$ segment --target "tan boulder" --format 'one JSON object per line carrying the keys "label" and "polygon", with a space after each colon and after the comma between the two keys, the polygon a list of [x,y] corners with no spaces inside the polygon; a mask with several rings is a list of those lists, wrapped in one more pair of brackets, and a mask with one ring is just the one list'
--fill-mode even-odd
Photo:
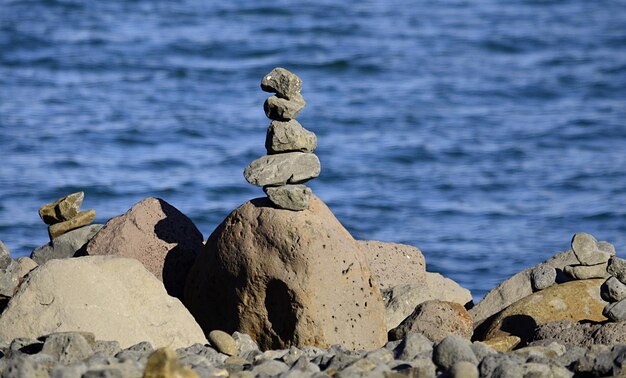
{"label": "tan boulder", "polygon": [[579,321],[584,320],[597,322],[607,320],[602,313],[603,309],[606,304],[600,297],[600,287],[604,281],[603,279],[591,279],[572,281],[553,286],[530,295],[514,303],[498,314],[484,323],[480,330],[474,336],[479,340],[487,340],[492,338],[512,335],[520,337],[524,341],[529,339],[538,325],[560,320],[566,320]]}
{"label": "tan boulder", "polygon": [[218,329],[231,333],[237,331],[248,334],[254,338],[262,349],[309,345],[324,347],[334,344],[342,344],[351,349],[374,349],[382,346],[386,341],[384,322],[384,309],[378,286],[372,276],[362,249],[319,198],[312,196],[309,208],[298,213],[275,208],[267,198],[259,198],[246,203],[231,213],[209,238],[203,251],[190,271],[185,292],[185,303],[206,333]]}
{"label": "tan boulder", "polygon": [[408,245],[394,243],[375,241],[358,241],[358,243],[364,251],[373,274],[377,278],[381,291],[402,284],[423,284],[426,278],[425,263],[425,259],[422,253],[418,248]]}
{"label": "tan boulder", "polygon": [[197,255],[203,247],[203,236],[190,219],[164,200],[150,197],[139,202],[123,215],[110,219],[106,224],[89,242],[86,247],[86,255],[110,255],[137,259],[152,273],[163,282],[169,294],[182,299],[187,274]]}
{"label": "tan boulder", "polygon": [[66,259],[54,259],[31,271],[0,317],[0,339],[9,340],[19,337],[36,338],[58,332],[92,332],[98,340],[117,340],[124,349],[142,341],[148,341],[155,347],[167,346],[177,348],[207,342],[201,329],[179,300],[168,295],[162,284],[137,261],[132,259],[103,256],[91,256]]}
{"label": "tan boulder", "polygon": [[430,300],[422,303],[417,306],[411,315],[406,318],[399,326],[389,331],[389,340],[401,340],[408,332],[414,332],[421,333],[433,342],[438,342],[451,335],[460,336],[467,339],[471,338],[473,331],[473,320],[471,316],[463,306],[457,303],[437,300]]}

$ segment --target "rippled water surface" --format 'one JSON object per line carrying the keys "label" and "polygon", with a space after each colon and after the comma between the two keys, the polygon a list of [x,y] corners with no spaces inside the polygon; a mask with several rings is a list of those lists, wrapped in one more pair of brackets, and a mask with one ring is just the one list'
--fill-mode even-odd
{"label": "rippled water surface", "polygon": [[245,182],[241,172],[247,164],[263,154],[267,121],[261,106],[267,94],[258,89],[261,77],[277,65],[295,71],[304,81],[303,94],[308,103],[298,120],[318,135],[322,175],[309,184],[355,237],[407,243],[423,249],[429,270],[442,272],[469,288],[477,299],[506,277],[565,248],[574,232],[586,231],[615,244],[621,256],[626,248],[626,0],[426,1],[305,2],[248,0],[234,2],[133,0],[0,0],[0,237],[17,257],[46,242],[48,232],[36,213],[40,205],[77,190],[86,191],[85,208],[96,208],[98,223],[124,212],[143,197],[160,196],[192,218],[206,238],[232,209],[263,192]]}

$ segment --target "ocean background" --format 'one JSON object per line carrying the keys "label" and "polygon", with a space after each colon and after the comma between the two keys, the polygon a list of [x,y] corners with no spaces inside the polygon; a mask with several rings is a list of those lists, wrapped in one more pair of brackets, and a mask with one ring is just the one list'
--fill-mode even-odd
{"label": "ocean background", "polygon": [[356,238],[408,243],[422,249],[429,269],[453,278],[479,298],[508,276],[568,248],[573,233],[585,231],[614,244],[622,257],[626,248],[626,0],[461,0],[404,2],[396,0],[334,1],[289,1],[247,0],[228,2],[193,0],[0,0],[0,236],[16,258],[49,241],[46,228],[36,212],[41,205],[78,190],[86,193],[83,209],[95,208],[99,224],[128,210],[135,203],[148,196],[161,197],[190,217],[206,238],[232,210],[251,198],[263,196],[262,189],[247,184],[241,173],[248,163],[264,154],[264,140],[268,122],[261,107],[268,94],[260,91],[260,79],[276,65],[288,68],[303,78],[303,94],[308,104],[297,120],[317,134],[322,174],[308,184]]}

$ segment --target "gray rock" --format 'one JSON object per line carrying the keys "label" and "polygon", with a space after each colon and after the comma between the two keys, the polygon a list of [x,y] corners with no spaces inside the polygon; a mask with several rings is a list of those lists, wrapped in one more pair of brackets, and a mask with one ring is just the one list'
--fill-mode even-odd
{"label": "gray rock", "polygon": [[616,256],[612,256],[609,260],[607,270],[609,274],[615,277],[622,283],[626,284],[626,260],[620,258]]}
{"label": "gray rock", "polygon": [[609,273],[607,271],[607,262],[596,265],[578,265],[566,266],[564,269],[565,272],[573,278],[579,280],[591,279],[596,278],[605,278],[609,277]]}
{"label": "gray rock", "polygon": [[84,373],[88,370],[87,364],[81,363],[77,364],[69,365],[70,366],[64,365],[57,366],[49,370],[50,378],[82,378]]}
{"label": "gray rock", "polygon": [[106,356],[110,357],[114,356],[121,351],[121,347],[119,341],[96,341],[92,347],[94,353],[101,353]]}
{"label": "gray rock", "polygon": [[626,321],[626,299],[621,300],[621,301],[608,304],[603,311],[603,315],[613,321]]}
{"label": "gray rock", "polygon": [[264,104],[264,110],[267,117],[273,120],[283,121],[287,121],[295,118],[306,105],[304,98],[299,94],[295,94],[289,99],[281,98],[277,96],[272,96],[267,99]]}
{"label": "gray rock", "polygon": [[480,342],[474,342],[471,346],[472,350],[474,353],[478,361],[480,362],[486,357],[493,354],[497,354],[498,352],[491,347],[484,343]]}
{"label": "gray rock", "polygon": [[296,347],[295,346],[291,346],[287,351],[281,358],[282,361],[286,364],[291,367],[293,364],[303,356],[303,352]]}
{"label": "gray rock", "polygon": [[220,330],[213,330],[208,334],[208,339],[212,346],[214,346],[216,350],[229,356],[236,355],[238,350],[237,343],[232,336],[225,332]]}
{"label": "gray rock", "polygon": [[297,371],[311,373],[315,373],[320,372],[320,368],[316,365],[310,362],[306,356],[302,356],[296,361],[291,365],[290,371]]}
{"label": "gray rock", "polygon": [[622,321],[618,322],[609,322],[602,325],[593,335],[593,343],[596,344],[611,345],[622,344],[626,344],[626,321]]}
{"label": "gray rock", "polygon": [[222,365],[228,357],[227,355],[219,353],[218,351],[212,348],[202,344],[197,343],[187,347],[178,349],[177,352],[184,352],[189,354],[198,355],[203,357],[207,359],[211,364],[216,365]]}
{"label": "gray rock", "polygon": [[299,211],[307,209],[309,206],[310,200],[312,193],[311,189],[304,185],[300,184],[298,185],[286,185],[275,187],[270,187],[268,186],[264,187],[264,191],[272,203],[279,208],[288,210]]}
{"label": "gray rock", "polygon": [[84,192],[78,192],[66,196],[43,206],[39,210],[39,214],[44,223],[51,225],[69,220],[75,217],[80,211],[84,197]]}
{"label": "gray rock", "polygon": [[601,326],[600,324],[588,323],[579,323],[568,320],[561,320],[538,325],[532,338],[534,340],[548,340],[555,341],[561,344],[573,346],[588,345],[593,344],[592,336]]}
{"label": "gray rock", "polygon": [[13,296],[15,290],[19,283],[19,276],[18,271],[19,265],[15,260],[11,260],[5,269],[0,269],[0,297],[5,297],[9,298]]}
{"label": "gray rock", "polygon": [[261,86],[261,90],[268,92],[275,93],[281,97],[288,99],[290,99],[293,95],[300,94],[302,86],[302,82],[299,77],[288,70],[280,67],[275,68],[262,79]]}
{"label": "gray rock", "polygon": [[309,346],[305,346],[301,348],[300,349],[307,358],[312,359],[316,357],[320,356],[326,353],[323,349],[317,347]]}
{"label": "gray rock", "polygon": [[277,155],[266,155],[252,162],[244,171],[244,176],[249,183],[258,186],[273,186],[302,183],[312,178],[319,176],[321,169],[319,160],[316,155],[309,153],[291,152]]}
{"label": "gray rock", "polygon": [[431,378],[436,377],[436,372],[437,368],[431,359],[420,359],[418,360],[412,361],[409,367],[398,367],[394,368],[394,370],[406,377],[417,378]]}
{"label": "gray rock", "polygon": [[93,349],[83,335],[77,332],[65,332],[48,335],[43,346],[42,353],[52,356],[57,361],[65,365],[76,363],[88,357],[93,354]]}
{"label": "gray rock", "polygon": [[140,352],[148,355],[155,351],[155,350],[151,343],[146,341],[142,341],[127,348],[124,350]]}
{"label": "gray rock", "polygon": [[33,356],[23,355],[22,356],[18,356],[9,360],[1,375],[2,378],[48,378],[49,376],[46,365],[39,363]]}
{"label": "gray rock", "polygon": [[452,335],[445,338],[434,347],[433,356],[433,361],[440,367],[445,370],[449,369],[456,363],[460,361],[466,361],[478,366],[478,362],[472,350],[470,341],[459,336]]}
{"label": "gray rock", "polygon": [[591,235],[586,233],[578,233],[573,236],[571,247],[581,265],[596,265],[606,263],[611,256],[611,254],[605,250],[610,250],[605,241],[600,248],[598,241]]}
{"label": "gray rock", "polygon": [[621,300],[626,298],[626,284],[622,283],[615,277],[611,276],[604,282],[600,288],[601,292],[600,292],[602,299],[608,302],[617,302]]}
{"label": "gray rock", "polygon": [[68,232],[54,239],[47,244],[33,250],[30,257],[38,264],[41,265],[52,259],[59,259],[73,257],[75,253],[89,241],[103,226],[102,224],[92,224]]}
{"label": "gray rock", "polygon": [[537,291],[542,290],[554,284],[557,276],[556,270],[553,266],[543,263],[545,264],[539,264],[535,266],[531,269],[530,274],[531,285],[533,290]]}
{"label": "gray rock", "polygon": [[453,378],[479,378],[479,373],[478,369],[476,365],[470,362],[466,361],[458,361],[453,365],[447,373],[447,376]]}
{"label": "gray rock", "polygon": [[252,369],[252,373],[256,376],[264,374],[268,376],[276,376],[289,370],[289,366],[283,362],[275,360],[268,360],[256,366]]}
{"label": "gray rock", "polygon": [[579,346],[568,346],[564,354],[557,359],[557,363],[573,371],[573,366],[582,358],[583,358],[587,350],[586,348]]}
{"label": "gray rock", "polygon": [[242,355],[245,353],[250,352],[255,350],[259,350],[259,348],[255,341],[248,335],[243,333],[237,332],[232,333],[232,337],[235,341],[237,345],[237,354]]}
{"label": "gray rock", "polygon": [[81,378],[123,378],[122,371],[117,368],[108,367],[110,368],[101,368],[89,370],[84,373]]}
{"label": "gray rock", "polygon": [[395,358],[406,361],[411,361],[423,358],[432,358],[433,350],[433,343],[426,337],[420,333],[414,332],[409,332],[400,342],[400,343],[394,350]]}
{"label": "gray rock", "polygon": [[314,133],[306,129],[296,120],[294,119],[284,122],[275,120],[271,122],[267,132],[265,146],[267,150],[268,154],[272,154],[299,151],[300,152],[313,152],[317,146],[317,138]]}
{"label": "gray rock", "polygon": [[592,372],[597,376],[605,376],[609,374],[613,371],[613,363],[614,357],[611,351],[606,351],[599,354],[594,358]]}
{"label": "gray rock", "polygon": [[6,269],[12,261],[9,250],[4,243],[0,240],[0,269]]}

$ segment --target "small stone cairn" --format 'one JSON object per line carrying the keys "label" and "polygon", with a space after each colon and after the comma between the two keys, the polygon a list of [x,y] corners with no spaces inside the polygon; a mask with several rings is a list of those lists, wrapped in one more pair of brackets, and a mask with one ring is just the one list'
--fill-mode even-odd
{"label": "small stone cairn", "polygon": [[601,297],[609,303],[604,309],[603,315],[615,322],[622,321],[626,321],[626,260],[619,258],[616,256],[612,256],[608,262],[607,272],[611,275],[603,284],[601,287]]}
{"label": "small stone cairn", "polygon": [[84,211],[80,211],[84,197],[84,192],[76,192],[61,198],[51,203],[42,206],[39,210],[39,214],[42,220],[48,225],[49,236],[51,241],[59,236],[64,234],[72,230],[91,224],[95,218],[96,212],[92,209]]}
{"label": "small stone cairn", "polygon": [[610,258],[615,255],[615,249],[613,245],[605,241],[597,241],[592,235],[585,233],[577,233],[572,237],[571,248],[580,264],[565,266],[564,272],[574,279],[580,280],[598,278],[606,278],[610,275],[607,271],[607,265]]}
{"label": "small stone cairn", "polygon": [[283,68],[275,68],[262,79],[261,89],[275,94],[267,99],[264,104],[265,115],[272,120],[268,129],[265,146],[267,151],[266,155],[252,162],[244,171],[244,176],[249,183],[263,188],[270,201],[279,208],[296,211],[304,210],[308,208],[312,190],[302,183],[319,176],[321,169],[319,159],[313,152],[317,145],[317,139],[314,133],[305,129],[295,118],[306,104],[301,94],[302,81],[298,76]]}

